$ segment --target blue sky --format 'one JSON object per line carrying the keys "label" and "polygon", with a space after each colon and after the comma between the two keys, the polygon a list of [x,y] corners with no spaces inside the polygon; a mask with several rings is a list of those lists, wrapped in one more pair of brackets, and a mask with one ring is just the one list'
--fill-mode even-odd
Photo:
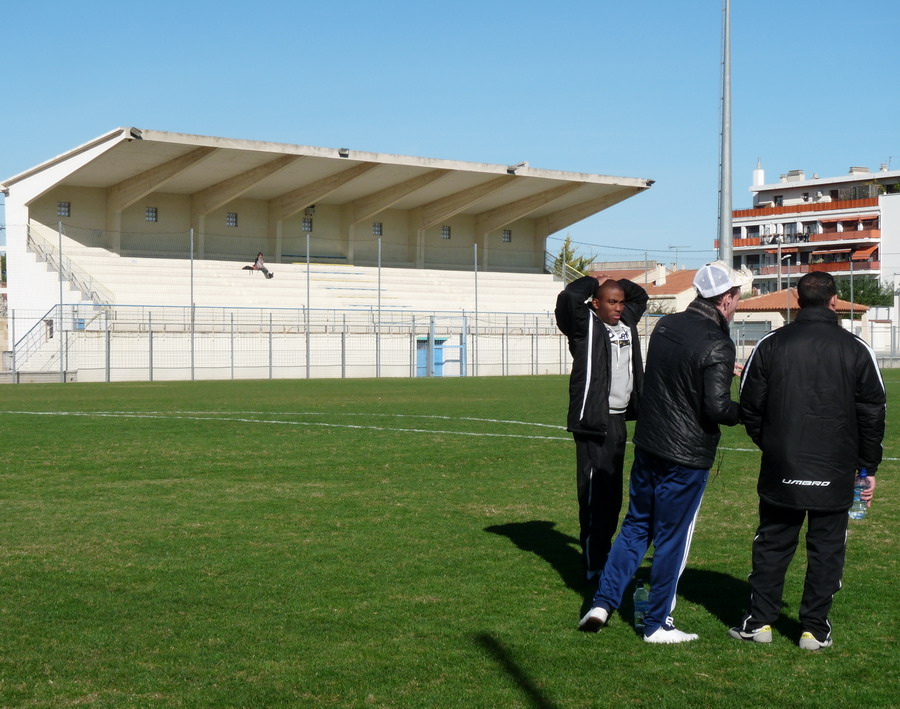
{"label": "blue sky", "polygon": [[[587,256],[671,260],[670,246],[681,245],[680,261],[692,266],[712,258],[717,224],[722,0],[619,2],[599,0],[551,3],[528,0],[460,0],[446,4],[399,0],[330,2],[163,0],[144,5],[97,0],[75,3],[32,0],[5,4],[0,29],[4,61],[0,110],[0,178],[9,177],[120,125],[152,129],[505,164],[527,160],[534,167],[656,179],[648,191],[566,230]],[[771,0],[732,0],[733,162],[734,208],[749,207],[751,171],[759,157],[770,181],[792,168],[829,176],[845,174],[851,165],[900,167],[900,94],[896,80],[900,3],[790,2]]]}

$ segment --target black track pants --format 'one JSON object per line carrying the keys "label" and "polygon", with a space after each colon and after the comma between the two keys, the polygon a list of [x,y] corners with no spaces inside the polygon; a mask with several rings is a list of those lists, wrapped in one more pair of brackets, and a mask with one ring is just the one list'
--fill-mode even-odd
{"label": "black track pants", "polygon": [[840,589],[845,556],[848,516],[846,511],[834,512],[820,512],[780,507],[760,500],[760,523],[753,544],[752,558],[753,568],[750,578],[751,594],[749,613],[743,624],[749,628],[774,623],[780,613],[785,574],[795,552],[804,520],[809,519],[806,536],[807,568],[799,618],[803,630],[812,632],[818,640],[824,640],[829,636],[831,629],[828,617],[834,594]]}
{"label": "black track pants", "polygon": [[622,493],[624,454],[627,435],[624,415],[610,415],[607,436],[601,437],[575,435],[577,471],[577,492],[579,508],[580,539],[586,571],[599,573],[604,567],[619,520],[623,497]]}

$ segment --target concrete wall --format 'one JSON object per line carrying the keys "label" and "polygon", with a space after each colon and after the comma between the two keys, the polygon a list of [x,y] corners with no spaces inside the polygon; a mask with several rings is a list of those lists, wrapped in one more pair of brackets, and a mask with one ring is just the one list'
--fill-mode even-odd
{"label": "concrete wall", "polygon": [[[424,231],[420,249],[414,214],[401,210],[389,210],[352,225],[349,210],[334,205],[317,204],[312,215],[313,229],[310,235],[310,256],[337,262],[376,265],[378,256],[377,238],[372,232],[372,222],[382,222],[382,263],[386,266],[414,267],[418,262],[423,267],[471,268],[478,243],[478,263],[481,270],[537,272],[543,269],[545,243],[543,237],[536,237],[533,220],[525,218],[504,227],[512,232],[510,243],[502,241],[502,228],[485,235],[476,233],[476,217],[460,213]],[[56,186],[36,200],[26,212],[32,219],[55,230],[59,220],[64,223],[64,232],[85,246],[109,248],[125,256],[186,255],[190,252],[191,196],[157,192],[122,210],[121,233],[108,232],[106,190],[93,188]],[[307,247],[307,233],[303,229],[304,211],[283,220],[278,241],[275,225],[270,224],[267,201],[238,198],[209,213],[195,226],[194,253],[196,258],[248,260],[261,250],[269,263],[304,261]],[[71,203],[71,217],[57,216],[57,204],[62,201]],[[145,217],[146,207],[157,207],[158,222],[148,222]],[[238,226],[229,228],[226,216],[230,211],[238,214]],[[451,227],[451,239],[443,239],[441,233],[444,225]]]}
{"label": "concrete wall", "polygon": [[883,281],[893,283],[896,288],[900,287],[900,194],[892,194],[879,196],[879,207],[881,211],[881,238],[882,244],[879,250],[879,257],[881,261],[881,277]]}

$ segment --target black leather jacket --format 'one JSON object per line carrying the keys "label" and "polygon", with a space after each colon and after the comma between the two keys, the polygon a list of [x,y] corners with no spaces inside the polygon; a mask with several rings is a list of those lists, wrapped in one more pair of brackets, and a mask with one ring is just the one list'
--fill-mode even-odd
{"label": "black leather jacket", "polygon": [[866,343],[840,326],[834,311],[823,307],[807,307],[801,309],[794,322],[769,334],[759,341],[745,367],[741,384],[742,418],[749,435],[762,451],[762,457],[758,490],[760,497],[772,504],[798,509],[837,511],[850,508],[856,469],[865,467],[874,475],[882,459],[882,442],[885,426],[885,389],[872,351]]}
{"label": "black leather jacket", "polygon": [[[608,429],[610,380],[609,374],[610,346],[607,330],[589,304],[589,300],[596,290],[597,280],[588,275],[569,284],[558,296],[555,312],[558,329],[566,335],[573,362],[569,385],[569,405],[566,430],[576,434],[605,435]],[[636,417],[643,372],[640,344],[636,327],[646,308],[648,296],[642,287],[626,279],[617,281],[624,291],[625,301],[621,322],[630,328],[632,340],[632,357],[633,389],[625,417],[630,420]]]}
{"label": "black leather jacket", "polygon": [[730,391],[735,361],[735,347],[729,335],[728,324],[720,312],[706,301],[698,298],[682,312],[666,316],[660,320],[650,338],[640,412],[634,434],[635,445],[659,457],[687,467],[707,470],[712,467],[720,435],[719,424],[731,426],[739,422],[739,405],[731,400]]}

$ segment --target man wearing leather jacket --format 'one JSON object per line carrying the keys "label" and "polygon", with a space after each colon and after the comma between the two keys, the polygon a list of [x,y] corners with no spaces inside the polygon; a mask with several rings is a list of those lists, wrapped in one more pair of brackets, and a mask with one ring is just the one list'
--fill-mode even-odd
{"label": "man wearing leather jacket", "polygon": [[671,614],[674,609],[678,581],[686,563],[697,514],[720,436],[719,425],[733,426],[739,422],[739,405],[731,400],[730,387],[735,365],[735,347],[729,335],[729,325],[741,296],[741,289],[753,278],[746,272],[737,272],[721,261],[703,266],[693,278],[698,297],[682,312],[661,318],[650,338],[640,412],[634,434],[635,458],[631,473],[629,509],[614,543],[591,608],[578,624],[581,630],[593,632],[604,626],[611,611],[618,607],[652,540],[654,549],[650,580],[651,592],[644,620],[644,641],[652,643],[679,643],[694,640],[699,636],[676,629]]}

